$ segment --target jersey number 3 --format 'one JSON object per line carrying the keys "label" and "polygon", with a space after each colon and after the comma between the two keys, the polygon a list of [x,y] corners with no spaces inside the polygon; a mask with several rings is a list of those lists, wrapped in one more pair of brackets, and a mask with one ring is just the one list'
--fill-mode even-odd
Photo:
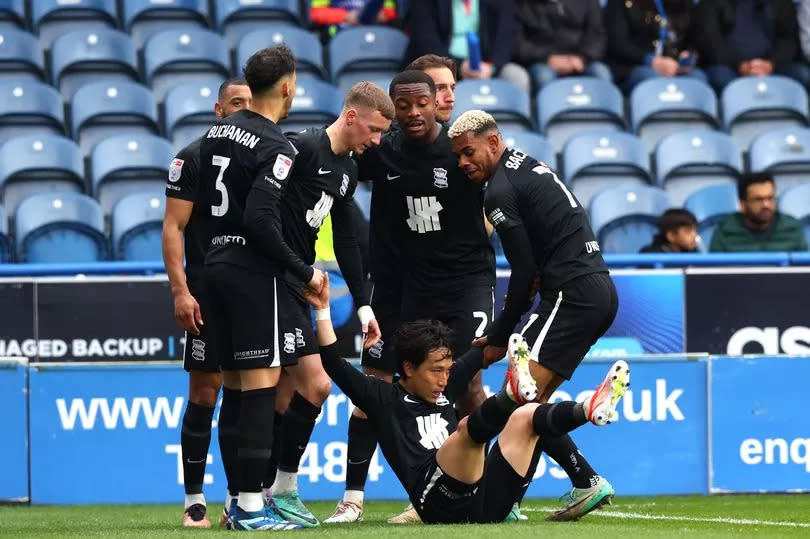
{"label": "jersey number 3", "polygon": [[219,172],[216,179],[215,184],[216,189],[221,193],[221,203],[218,205],[211,205],[211,214],[216,217],[222,217],[227,213],[229,206],[229,198],[227,189],[223,181],[224,174],[230,162],[230,158],[217,155],[212,155],[212,165],[219,167]]}

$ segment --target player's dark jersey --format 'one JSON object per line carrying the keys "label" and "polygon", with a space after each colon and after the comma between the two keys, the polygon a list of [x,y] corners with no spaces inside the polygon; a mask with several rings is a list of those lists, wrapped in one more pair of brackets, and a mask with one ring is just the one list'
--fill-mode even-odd
{"label": "player's dark jersey", "polygon": [[284,238],[291,249],[307,264],[312,265],[315,260],[315,245],[320,228],[325,218],[331,214],[335,254],[345,279],[358,306],[367,304],[360,251],[354,227],[353,197],[357,184],[357,166],[349,153],[340,156],[334,154],[325,128],[315,128],[296,133],[286,133],[288,138],[298,151],[296,161],[283,196],[282,210]]}
{"label": "player's dark jersey", "polygon": [[540,272],[540,285],[542,290],[558,290],[564,283],[582,275],[608,271],[585,210],[576,198],[546,165],[518,150],[506,149],[486,187],[484,200],[486,214],[501,238],[507,258],[514,269],[503,317],[515,320],[511,326],[494,328],[494,332],[507,336],[520,317],[518,304],[528,307],[524,301],[514,301],[514,291],[519,296],[527,296],[532,283],[529,275],[525,290],[512,290],[516,267],[536,267]]}
{"label": "player's dark jersey", "polygon": [[211,240],[205,264],[224,263],[239,265],[252,270],[277,274],[287,270],[306,282],[311,278],[312,270],[284,242],[282,233],[280,200],[295,159],[295,149],[285,137],[275,123],[249,110],[242,110],[218,122],[203,137],[200,150],[202,195],[201,204],[210,212]]}
{"label": "player's dark jersey", "polygon": [[384,137],[381,145],[359,161],[360,179],[374,179],[372,198],[372,218],[384,211],[384,217],[372,223],[371,233],[372,258],[380,250],[393,254],[402,271],[406,286],[418,290],[457,289],[479,284],[491,285],[494,281],[494,255],[488,240],[482,216],[483,198],[482,189],[468,180],[458,167],[447,133],[444,126],[435,142],[428,145],[410,143],[402,131],[397,130]]}
{"label": "player's dark jersey", "polygon": [[482,367],[483,356],[480,348],[475,348],[454,362],[444,395],[434,404],[430,404],[409,393],[398,383],[389,383],[374,377],[364,375],[340,357],[336,345],[321,347],[321,356],[324,369],[337,386],[359,407],[365,411],[372,422],[384,455],[402,484],[412,497],[420,495],[412,490],[421,481],[437,450],[456,429],[458,422],[453,403],[456,398],[466,392],[470,380]]}
{"label": "player's dark jersey", "polygon": [[184,244],[187,280],[192,282],[200,275],[209,239],[207,228],[207,214],[202,206],[197,203],[199,194],[200,139],[199,138],[180,150],[170,164],[168,179],[166,186],[165,196],[189,201],[194,204],[192,212],[184,230]]}

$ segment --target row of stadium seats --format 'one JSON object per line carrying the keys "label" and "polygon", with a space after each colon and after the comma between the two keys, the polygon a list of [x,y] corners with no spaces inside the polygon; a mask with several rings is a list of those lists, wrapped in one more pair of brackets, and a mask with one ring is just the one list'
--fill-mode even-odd
{"label": "row of stadium seats", "polygon": [[[109,240],[105,235],[104,213],[99,203],[84,194],[68,192],[46,192],[32,195],[22,201],[15,219],[14,234],[16,241],[12,242],[8,235],[4,209],[0,205],[0,261],[10,261],[13,250],[18,262],[52,263],[87,262],[115,259],[134,261],[161,260],[161,235],[164,199],[160,189],[147,189],[142,192],[125,196],[116,203],[112,210]],[[650,242],[657,231],[656,221],[664,211],[674,206],[673,202],[663,190],[650,186],[622,184],[604,190],[594,197],[590,210],[591,223],[604,253],[634,253]],[[684,205],[698,218],[700,235],[704,245],[708,246],[715,228],[722,218],[738,209],[735,185],[723,184],[704,187],[691,195]],[[779,210],[792,215],[804,222],[805,233],[810,241],[810,182],[791,187],[779,199]]]}
{"label": "row of stadium seats", "polygon": [[[792,80],[775,77],[737,79],[724,91],[720,116],[716,116],[717,102],[709,87],[696,80],[652,79],[639,84],[629,98],[629,123],[625,118],[621,93],[612,83],[592,78],[561,79],[546,86],[539,94],[537,112],[539,128],[558,153],[572,136],[591,131],[624,131],[626,127],[639,136],[648,152],[654,152],[657,144],[665,135],[695,128],[715,130],[722,125],[743,150],[747,150],[753,138],[762,132],[780,127],[805,127],[808,122],[808,101],[804,89]],[[83,124],[97,117],[104,117],[109,124],[118,115],[137,120],[155,133],[162,132],[179,147],[191,140],[174,132],[180,122],[211,123],[217,87],[228,73],[183,62],[155,65],[149,79],[153,90],[133,80],[133,74],[107,72],[96,64],[79,62],[61,73],[58,79],[66,99],[69,94],[67,113],[70,129],[66,129],[64,106],[60,94],[50,86],[30,80],[0,80],[0,141],[16,134],[45,130],[64,134],[69,132],[79,143],[86,155],[95,141],[84,142],[80,136]],[[506,81],[495,79],[488,81],[462,81],[457,85],[455,111],[459,113],[472,108],[482,108],[491,112],[505,129],[530,131],[533,120],[529,113],[528,97]],[[341,111],[343,93],[333,85],[303,74],[299,79],[296,97],[286,129],[332,121]],[[159,103],[163,106],[163,122],[158,121]],[[381,85],[388,85],[388,79],[372,78]]]}
{"label": "row of stadium seats", "polygon": [[[0,25],[32,30],[42,41],[46,48],[50,48],[53,39],[65,30],[74,28],[78,25],[88,28],[120,28],[131,34],[139,48],[151,34],[164,29],[193,28],[213,28],[227,37],[238,36],[252,29],[259,28],[269,21],[283,21],[293,24],[303,24],[307,16],[301,12],[299,0],[214,0],[210,6],[208,0],[123,0],[119,8],[117,0],[4,0],[0,5]],[[25,4],[30,4],[27,13]]]}
{"label": "row of stadium seats", "polygon": [[[159,188],[164,185],[168,166],[175,152],[169,141],[148,132],[140,131],[126,119],[117,124],[102,116],[99,123],[83,123],[79,144],[86,136],[97,141],[85,162],[81,146],[58,134],[40,133],[17,136],[0,145],[0,152],[7,157],[0,161],[0,198],[12,218],[21,200],[30,195],[43,191],[71,191],[91,194],[99,201],[106,216],[123,196],[151,187]],[[585,206],[589,206],[594,195],[605,188],[622,183],[655,185],[664,189],[675,205],[682,205],[690,194],[706,185],[723,184],[733,185],[745,169],[740,149],[728,135],[714,131],[686,130],[663,138],[654,155],[654,168],[641,140],[630,134],[618,132],[593,132],[576,135],[566,144],[559,161],[550,142],[533,132],[503,130],[506,143],[548,163],[563,179]],[[786,128],[763,133],[751,144],[749,170],[756,172],[769,172],[774,176],[778,194],[796,184],[810,181],[810,128]],[[185,125],[190,137],[198,137],[206,127],[200,124]]]}

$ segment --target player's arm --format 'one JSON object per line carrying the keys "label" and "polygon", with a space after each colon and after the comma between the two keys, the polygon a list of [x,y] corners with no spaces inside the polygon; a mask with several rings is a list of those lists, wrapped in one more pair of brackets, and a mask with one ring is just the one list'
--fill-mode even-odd
{"label": "player's arm", "polygon": [[167,272],[174,301],[175,317],[179,326],[195,335],[199,334],[198,326],[203,324],[199,305],[189,291],[184,266],[184,232],[191,215],[193,207],[193,202],[175,197],[167,196],[163,223],[162,238],[162,251],[164,263]]}
{"label": "player's arm", "polygon": [[469,384],[472,379],[483,367],[484,356],[482,348],[476,347],[471,347],[468,351],[454,361],[445,392],[446,397],[452,402],[458,397],[467,393]]}
{"label": "player's arm", "polygon": [[251,241],[258,243],[260,248],[269,257],[281,263],[290,273],[303,282],[319,286],[321,272],[303,262],[300,258],[285,242],[281,228],[275,223],[280,223],[280,219],[276,219],[281,210],[280,206],[283,191],[292,169],[294,157],[291,146],[284,147],[280,144],[259,158],[263,163],[256,176],[247,197],[243,220],[243,224],[250,234]]}
{"label": "player's arm", "polygon": [[339,267],[353,297],[354,305],[358,307],[358,315],[365,335],[364,348],[370,348],[380,339],[381,333],[374,314],[369,304],[370,300],[366,292],[366,281],[362,265],[362,258],[355,230],[354,215],[351,197],[346,197],[337,202],[331,210],[334,251]]}
{"label": "player's arm", "polygon": [[352,366],[339,355],[336,336],[331,320],[329,309],[329,299],[330,295],[328,274],[324,274],[321,290],[306,289],[304,293],[307,300],[315,311],[316,327],[322,365],[327,374],[334,382],[350,399],[357,406],[373,415],[377,410],[384,411],[387,407],[385,396],[391,384],[371,376],[366,376]]}

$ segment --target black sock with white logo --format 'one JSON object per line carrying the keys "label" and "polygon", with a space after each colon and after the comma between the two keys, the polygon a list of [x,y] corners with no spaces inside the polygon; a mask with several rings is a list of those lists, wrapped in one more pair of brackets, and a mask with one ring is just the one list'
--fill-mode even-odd
{"label": "black sock with white logo", "polygon": [[199,494],[203,492],[203,483],[207,457],[211,436],[212,421],[214,409],[194,403],[189,400],[183,418],[181,436],[181,443],[185,494]]}
{"label": "black sock with white logo", "polygon": [[377,439],[373,427],[368,419],[360,418],[352,415],[349,421],[347,455],[346,490],[363,491],[366,481],[371,459],[377,446]]}
{"label": "black sock with white logo", "polygon": [[571,481],[574,487],[581,488],[590,488],[594,483],[597,475],[586,459],[580,452],[568,434],[559,437],[541,436],[540,439],[539,449],[545,452],[549,457],[553,458],[566,473]]}
{"label": "black sock with white logo", "polygon": [[300,461],[308,443],[315,425],[316,420],[320,412],[320,408],[312,404],[297,392],[293,396],[286,412],[283,417],[282,426],[283,437],[280,454],[278,458],[278,467],[282,472],[297,473]]}

